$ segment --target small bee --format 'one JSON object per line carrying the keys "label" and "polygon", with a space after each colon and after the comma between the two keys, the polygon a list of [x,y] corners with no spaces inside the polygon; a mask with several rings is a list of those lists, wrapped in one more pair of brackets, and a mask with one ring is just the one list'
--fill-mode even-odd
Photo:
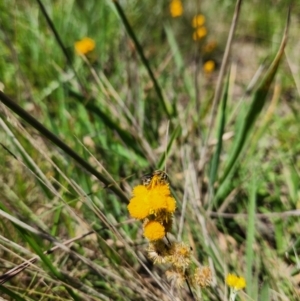
{"label": "small bee", "polygon": [[148,186],[152,183],[153,184],[159,183],[162,184],[166,184],[170,181],[168,181],[168,176],[166,172],[159,170],[157,170],[153,172],[145,175],[141,178],[142,182],[142,183],[144,186]]}

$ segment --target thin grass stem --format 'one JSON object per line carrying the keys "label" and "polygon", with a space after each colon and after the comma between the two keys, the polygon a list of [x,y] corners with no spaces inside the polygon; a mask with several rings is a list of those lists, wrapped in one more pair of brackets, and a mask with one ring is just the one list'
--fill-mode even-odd
{"label": "thin grass stem", "polygon": [[146,68],[154,86],[154,88],[160,100],[164,110],[168,117],[171,118],[174,112],[172,113],[170,108],[167,105],[163,96],[163,94],[159,84],[155,77],[149,62],[146,57],[144,53],[143,49],[138,40],[123,10],[118,1],[115,0],[114,3],[118,13],[130,37],[133,41],[137,50],[138,53],[145,67]]}

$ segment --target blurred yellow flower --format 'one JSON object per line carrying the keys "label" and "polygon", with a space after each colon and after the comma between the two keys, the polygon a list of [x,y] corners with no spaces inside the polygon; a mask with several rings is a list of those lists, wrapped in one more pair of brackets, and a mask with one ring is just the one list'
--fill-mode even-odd
{"label": "blurred yellow flower", "polygon": [[208,74],[214,71],[215,67],[215,62],[212,60],[207,60],[209,61],[205,62],[203,66],[204,72]]}
{"label": "blurred yellow flower", "polygon": [[183,8],[182,3],[180,0],[172,0],[170,4],[170,13],[173,18],[175,18],[181,16],[183,12]]}
{"label": "blurred yellow flower", "polygon": [[86,37],[81,40],[76,42],[75,42],[74,46],[77,53],[81,55],[84,55],[94,50],[95,46],[95,41],[90,38]]}
{"label": "blurred yellow flower", "polygon": [[246,282],[244,278],[243,277],[239,277],[233,274],[228,274],[226,278],[226,284],[230,287],[237,291],[242,289],[246,287]]}
{"label": "blurred yellow flower", "polygon": [[203,26],[198,28],[194,31],[193,36],[193,40],[195,41],[199,40],[203,38],[207,35],[207,31],[206,27]]}
{"label": "blurred yellow flower", "polygon": [[206,20],[204,15],[200,14],[199,14],[195,16],[194,16],[192,20],[192,26],[195,28],[200,27],[204,25],[205,21]]}
{"label": "blurred yellow flower", "polygon": [[154,241],[162,239],[165,235],[165,229],[159,222],[155,221],[148,221],[144,226],[144,236],[151,241]]}

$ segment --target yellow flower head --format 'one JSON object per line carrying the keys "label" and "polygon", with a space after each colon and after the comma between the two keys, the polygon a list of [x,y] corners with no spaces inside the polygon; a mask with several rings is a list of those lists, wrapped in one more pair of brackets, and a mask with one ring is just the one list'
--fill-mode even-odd
{"label": "yellow flower head", "polygon": [[208,60],[208,61],[204,63],[203,68],[204,72],[207,74],[209,74],[213,72],[215,68],[215,62],[212,60]]}
{"label": "yellow flower head", "polygon": [[137,219],[141,220],[145,218],[149,215],[150,207],[149,200],[146,198],[141,198],[141,196],[145,195],[149,192],[148,191],[146,187],[142,185],[137,185],[133,190],[133,197],[130,201],[129,205],[127,207],[131,216]]}
{"label": "yellow flower head", "polygon": [[94,50],[95,46],[95,41],[90,38],[86,37],[81,40],[76,42],[75,42],[74,46],[77,53],[81,55],[84,55]]}
{"label": "yellow flower head", "polygon": [[193,40],[195,41],[199,40],[203,38],[207,35],[207,30],[205,26],[200,26],[202,27],[199,27],[194,31],[193,36]]}
{"label": "yellow flower head", "polygon": [[237,291],[242,289],[246,287],[246,282],[244,278],[243,277],[239,277],[233,274],[228,274],[226,278],[226,284],[230,287]]}
{"label": "yellow flower head", "polygon": [[136,186],[133,190],[133,197],[130,201],[128,208],[129,212],[131,216],[137,219],[143,219],[150,215],[156,215],[163,211],[167,213],[173,213],[176,208],[176,204],[175,200],[172,196],[168,184],[150,185],[150,189],[148,186],[140,185]]}
{"label": "yellow flower head", "polygon": [[183,8],[182,3],[180,0],[172,0],[170,4],[170,13],[173,18],[175,18],[181,16],[183,12]]}
{"label": "yellow flower head", "polygon": [[151,241],[154,241],[162,239],[165,235],[165,229],[159,222],[155,221],[148,221],[144,226],[144,236]]}
{"label": "yellow flower head", "polygon": [[194,275],[194,282],[198,285],[203,288],[211,285],[212,279],[212,273],[210,268],[208,267],[200,267],[202,268],[197,268]]}
{"label": "yellow flower head", "polygon": [[192,22],[192,26],[195,28],[199,27],[204,25],[205,21],[205,16],[201,14],[197,14],[199,15],[194,16]]}
{"label": "yellow flower head", "polygon": [[150,205],[151,214],[157,214],[159,211],[164,210],[168,212],[172,213],[175,211],[176,207],[176,203],[174,198],[170,196],[170,191],[169,186],[164,184],[165,185],[159,185],[154,187],[153,189],[149,190],[148,196]]}

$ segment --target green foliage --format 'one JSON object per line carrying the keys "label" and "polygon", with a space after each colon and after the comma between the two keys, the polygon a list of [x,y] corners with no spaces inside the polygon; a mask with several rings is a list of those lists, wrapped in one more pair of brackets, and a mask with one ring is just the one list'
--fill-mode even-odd
{"label": "green foliage", "polygon": [[[0,176],[0,293],[8,300],[164,300],[177,298],[192,300],[186,285],[182,289],[172,288],[159,265],[154,265],[145,255],[145,240],[137,222],[129,219],[127,207],[134,186],[142,175],[152,170],[166,168],[178,206],[174,220],[172,241],[181,238],[192,247],[195,260],[201,265],[210,265],[214,273],[215,287],[193,292],[199,300],[225,300],[224,279],[229,272],[245,277],[247,282],[246,294],[240,294],[240,299],[269,300],[298,300],[297,284],[299,243],[298,215],[299,201],[299,93],[299,43],[296,20],[300,5],[294,3],[287,47],[284,26],[290,1],[243,2],[229,62],[221,87],[222,96],[215,115],[212,102],[234,8],[233,1],[218,1],[184,2],[183,16],[171,19],[168,2],[49,0],[25,1],[3,0],[0,4],[0,132],[1,171]],[[208,35],[198,42],[193,41],[192,17],[199,13],[204,14]],[[86,36],[95,40],[96,48],[82,57],[74,49],[74,43]],[[8,280],[5,273],[31,258],[35,259]],[[204,71],[203,64],[212,59],[217,67],[212,73]],[[218,120],[209,129],[210,120]]]}

